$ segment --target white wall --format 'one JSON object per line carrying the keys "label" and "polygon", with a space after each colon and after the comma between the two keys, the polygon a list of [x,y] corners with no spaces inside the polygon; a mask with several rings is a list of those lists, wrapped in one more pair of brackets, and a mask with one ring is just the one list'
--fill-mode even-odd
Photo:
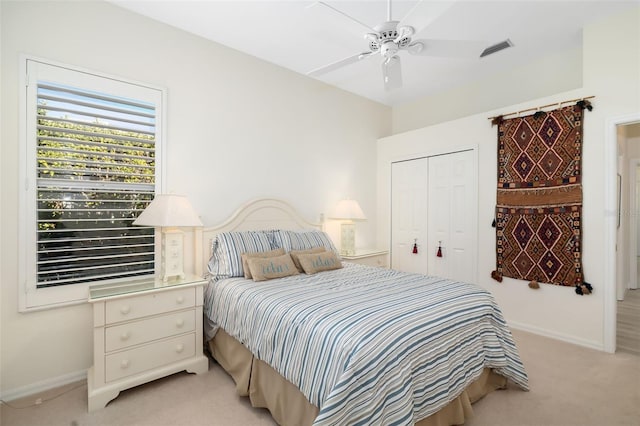
{"label": "white wall", "polygon": [[322,212],[327,213],[341,197],[348,196],[358,199],[369,220],[358,225],[358,243],[364,246],[372,244],[376,228],[375,147],[376,139],[391,134],[391,112],[389,108],[162,24],[147,19],[104,2],[1,2],[1,167],[1,293],[1,397],[8,398],[54,384],[59,380],[79,378],[92,362],[92,315],[88,304],[31,313],[18,313],[17,227],[18,173],[18,57],[24,53],[163,87],[168,91],[166,170],[165,191],[187,194],[207,227],[227,218],[242,202],[258,197],[272,196],[291,201],[309,220],[317,220]]}
{"label": "white wall", "polygon": [[[393,108],[393,134],[404,132],[494,109],[504,107],[518,103],[582,87],[582,49],[575,49],[540,58],[523,66],[505,70],[501,73],[485,77],[480,77],[474,82]],[[491,60],[492,56],[481,60]],[[497,56],[508,52],[496,53]],[[528,81],[524,86],[521,81]]]}
{"label": "white wall", "polygon": [[[477,144],[479,160],[478,247],[478,283],[488,289],[495,295],[509,322],[514,326],[598,349],[605,349],[605,295],[615,290],[615,284],[605,274],[604,259],[610,255],[605,252],[605,217],[608,221],[615,214],[605,209],[605,145],[608,120],[640,112],[640,8],[602,20],[586,28],[583,34],[583,88],[560,93],[438,124],[382,139],[378,143],[378,161],[379,243],[388,245],[389,179],[390,161],[397,158]],[[590,95],[595,95],[593,112],[585,111],[583,155],[583,262],[586,281],[593,284],[595,292],[588,296],[577,296],[572,288],[544,285],[538,290],[529,289],[526,282],[505,278],[501,284],[490,278],[490,272],[495,269],[495,229],[491,227],[496,199],[496,157],[497,141],[496,128],[491,126],[488,117]],[[521,85],[525,86],[530,83],[524,80]]]}

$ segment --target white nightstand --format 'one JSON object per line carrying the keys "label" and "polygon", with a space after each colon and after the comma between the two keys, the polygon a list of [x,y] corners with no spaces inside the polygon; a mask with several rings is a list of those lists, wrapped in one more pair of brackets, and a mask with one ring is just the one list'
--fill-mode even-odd
{"label": "white nightstand", "polygon": [[366,265],[387,268],[389,263],[388,260],[388,250],[370,249],[356,249],[355,254],[351,255],[341,255],[341,257],[344,261],[356,263]]}
{"label": "white nightstand", "polygon": [[208,371],[208,359],[203,353],[203,319],[202,315],[203,287],[207,282],[193,275],[166,283],[152,279],[134,279],[115,285],[99,285],[90,287],[89,302],[93,304],[94,320],[94,365],[88,370],[88,410],[92,411],[103,407],[123,390],[184,370],[199,374]]}

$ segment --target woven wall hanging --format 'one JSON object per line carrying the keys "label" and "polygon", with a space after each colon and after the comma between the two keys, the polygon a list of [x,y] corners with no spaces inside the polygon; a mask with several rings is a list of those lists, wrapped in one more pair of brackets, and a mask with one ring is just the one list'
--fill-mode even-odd
{"label": "woven wall hanging", "polygon": [[495,215],[496,239],[496,270],[490,275],[499,282],[505,277],[527,280],[531,288],[538,288],[538,282],[566,286],[575,286],[577,294],[589,294],[593,288],[584,281],[582,263],[582,137],[584,108],[591,109],[591,103],[582,100],[576,104],[545,112],[540,111],[527,116],[508,119],[496,117],[493,123],[498,125],[498,167],[497,200]]}

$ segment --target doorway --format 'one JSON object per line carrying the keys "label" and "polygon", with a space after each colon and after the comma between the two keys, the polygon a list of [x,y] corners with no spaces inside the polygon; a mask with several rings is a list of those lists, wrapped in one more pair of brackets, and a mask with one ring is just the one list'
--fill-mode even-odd
{"label": "doorway", "polygon": [[[629,234],[628,254],[629,260],[627,273],[629,278],[627,284],[623,289],[626,287],[630,289],[638,289],[638,278],[640,275],[640,175],[640,154],[637,158],[635,152],[630,152],[632,157],[629,161],[628,174],[629,192],[628,190],[629,208]],[[631,129],[640,133],[640,124],[636,124],[637,129]],[[618,300],[624,299],[624,292],[621,297],[618,293]],[[636,142],[637,137],[633,137],[630,143]],[[632,148],[640,150],[640,141],[637,146]]]}
{"label": "doorway", "polygon": [[622,351],[640,354],[640,293],[638,289],[638,271],[640,264],[638,257],[640,240],[638,233],[640,229],[639,223],[640,199],[640,122],[618,124],[616,128],[616,142],[618,154],[617,187],[617,199],[618,205],[616,243],[617,250],[616,255],[616,351]]}

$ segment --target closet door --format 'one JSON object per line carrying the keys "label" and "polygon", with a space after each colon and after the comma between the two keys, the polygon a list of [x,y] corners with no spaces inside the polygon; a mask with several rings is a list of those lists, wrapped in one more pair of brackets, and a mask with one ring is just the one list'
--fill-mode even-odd
{"label": "closet door", "polygon": [[[440,276],[453,279],[472,282],[476,280],[477,236],[477,169],[475,151],[470,150],[392,163],[391,206],[391,267],[399,270]],[[414,243],[417,243],[417,253],[414,253]]]}
{"label": "closet door", "polygon": [[[408,272],[427,273],[428,268],[426,248],[427,218],[427,184],[428,179],[427,158],[421,158],[412,160],[392,163],[391,180],[391,268]],[[414,244],[417,244],[417,253],[413,253]]]}
{"label": "closet door", "polygon": [[474,282],[476,278],[476,249],[475,251],[477,228],[477,184],[474,151],[463,151],[439,156],[429,157],[428,168],[428,206],[427,210],[428,222],[427,230],[428,240],[428,271],[430,275],[435,275],[462,281]]}

